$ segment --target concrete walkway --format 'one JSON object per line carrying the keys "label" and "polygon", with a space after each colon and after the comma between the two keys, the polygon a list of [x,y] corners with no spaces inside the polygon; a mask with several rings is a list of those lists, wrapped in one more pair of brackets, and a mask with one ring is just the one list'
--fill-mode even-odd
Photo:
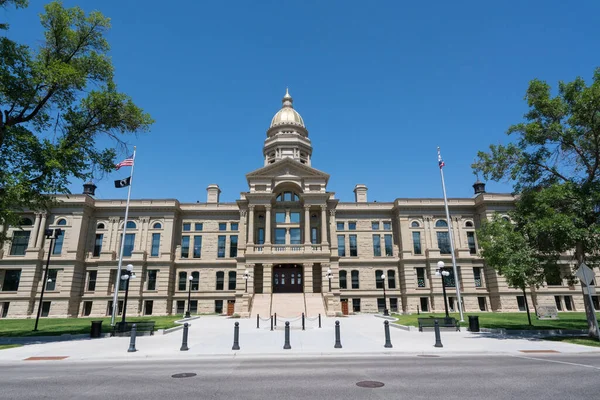
{"label": "concrete walkway", "polygon": [[[171,359],[188,359],[196,357],[280,357],[290,354],[295,356],[362,355],[384,354],[393,355],[435,354],[460,355],[526,354],[523,352],[600,353],[597,348],[530,338],[517,338],[495,334],[462,332],[445,331],[441,333],[443,348],[434,348],[435,339],[433,331],[423,332],[410,332],[390,327],[393,348],[384,348],[384,320],[371,315],[359,315],[346,318],[323,318],[320,330],[316,320],[306,322],[306,331],[301,331],[301,322],[298,318],[290,323],[291,350],[283,350],[284,340],[284,322],[279,320],[277,329],[271,332],[269,321],[261,321],[261,329],[256,329],[256,319],[231,319],[209,316],[192,321],[189,330],[188,351],[180,351],[182,336],[181,330],[169,334],[137,338],[137,353],[127,353],[130,338],[120,337],[27,345],[19,348],[0,350],[0,362],[16,362],[32,357],[68,357],[69,361],[87,360],[91,361],[108,360]],[[240,351],[231,350],[233,343],[233,329],[235,321],[240,323]],[[334,322],[340,320],[342,349],[335,349]]]}

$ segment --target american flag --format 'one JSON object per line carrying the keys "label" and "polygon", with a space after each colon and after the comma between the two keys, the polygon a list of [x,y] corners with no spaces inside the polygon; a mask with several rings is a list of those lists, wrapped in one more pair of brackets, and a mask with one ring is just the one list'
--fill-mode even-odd
{"label": "american flag", "polygon": [[133,156],[132,154],[131,156],[127,158],[121,162],[115,165],[117,171],[118,170],[122,167],[129,166],[133,166],[134,161]]}
{"label": "american flag", "polygon": [[442,169],[445,165],[445,164],[441,156],[441,154],[438,146],[438,164],[440,169]]}

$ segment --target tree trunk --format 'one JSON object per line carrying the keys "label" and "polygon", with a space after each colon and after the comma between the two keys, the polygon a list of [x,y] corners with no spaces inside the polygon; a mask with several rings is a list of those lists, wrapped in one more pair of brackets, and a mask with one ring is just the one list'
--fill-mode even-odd
{"label": "tree trunk", "polygon": [[529,326],[533,326],[532,322],[531,321],[530,311],[529,309],[527,297],[525,289],[525,287],[522,288],[522,289],[524,297],[525,306],[527,313]]}
{"label": "tree trunk", "polygon": [[[595,311],[594,307],[590,300],[590,296],[586,295],[583,289],[585,284],[582,282],[581,284],[582,288],[582,292],[585,308],[586,315],[588,326],[588,336],[595,338],[598,338],[598,327],[596,326]],[[577,261],[576,269],[584,262],[585,258],[585,252],[584,248],[583,243],[579,242],[576,245],[575,253],[575,257]]]}

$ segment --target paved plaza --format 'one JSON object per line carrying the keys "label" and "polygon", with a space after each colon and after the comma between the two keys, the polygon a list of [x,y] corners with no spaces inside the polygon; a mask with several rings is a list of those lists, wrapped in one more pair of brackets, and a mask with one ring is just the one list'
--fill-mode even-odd
{"label": "paved plaza", "polygon": [[[433,330],[424,332],[408,331],[392,327],[390,331],[393,348],[385,348],[384,320],[373,315],[358,315],[345,318],[322,318],[322,328],[318,328],[318,320],[306,320],[306,330],[301,331],[301,321],[297,319],[291,321],[290,338],[291,349],[284,351],[284,321],[279,321],[276,330],[270,331],[269,321],[261,321],[261,326],[257,330],[256,319],[231,319],[214,316],[201,317],[192,321],[189,328],[188,351],[180,351],[182,339],[182,329],[165,335],[157,333],[153,336],[138,337],[136,344],[137,352],[127,353],[130,339],[125,337],[79,340],[29,345],[17,348],[0,351],[0,362],[16,362],[32,357],[66,357],[71,361],[134,360],[145,359],[190,359],[196,357],[216,357],[220,358],[257,357],[353,355],[404,355],[433,354],[462,355],[525,354],[529,353],[540,354],[551,352],[566,353],[599,353],[597,348],[558,342],[545,341],[531,337],[527,338],[485,333],[470,333],[464,328],[459,332],[445,330],[441,332],[443,348],[434,348],[435,338]],[[240,350],[232,351],[234,322],[240,323]],[[335,349],[334,322],[340,320],[342,349]]]}

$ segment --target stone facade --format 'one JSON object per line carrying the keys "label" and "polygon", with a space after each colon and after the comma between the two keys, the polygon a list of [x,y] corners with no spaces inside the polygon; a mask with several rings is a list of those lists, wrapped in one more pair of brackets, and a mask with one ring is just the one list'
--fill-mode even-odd
{"label": "stone facade", "polygon": [[[481,222],[496,213],[504,214],[514,205],[513,195],[485,193],[482,182],[476,182],[474,197],[448,199],[451,221],[446,221],[443,199],[399,198],[391,202],[368,202],[368,187],[359,183],[355,188],[355,202],[341,203],[327,188],[329,175],[311,167],[312,148],[304,122],[293,108],[292,98],[286,93],[282,108],[275,116],[268,131],[263,152],[264,166],[247,174],[248,188],[235,203],[221,203],[219,185],[208,185],[206,203],[182,203],[173,199],[132,200],[130,206],[123,265],[132,264],[135,277],[129,281],[127,315],[162,315],[182,313],[190,307],[192,313],[236,313],[249,316],[254,295],[294,291],[321,293],[327,315],[343,312],[375,312],[383,307],[383,291],[385,285],[387,309],[406,313],[443,311],[442,279],[435,275],[438,261],[453,265],[447,243],[448,223],[453,236],[460,289],[465,311],[519,311],[524,309],[521,291],[508,287],[503,278],[485,264],[478,254],[476,231]],[[14,241],[2,244],[0,255],[0,318],[27,318],[36,316],[48,254],[52,250],[41,315],[54,317],[109,316],[115,288],[125,212],[125,200],[97,200],[88,183],[84,195],[58,196],[58,205],[46,213],[24,212],[21,226],[3,228]],[[562,310],[584,311],[581,286],[569,286],[566,278],[527,294],[529,307],[533,310],[535,304],[556,304]],[[63,234],[52,249],[45,232],[61,228]],[[455,288],[451,285],[447,290],[450,308],[457,309]]]}

